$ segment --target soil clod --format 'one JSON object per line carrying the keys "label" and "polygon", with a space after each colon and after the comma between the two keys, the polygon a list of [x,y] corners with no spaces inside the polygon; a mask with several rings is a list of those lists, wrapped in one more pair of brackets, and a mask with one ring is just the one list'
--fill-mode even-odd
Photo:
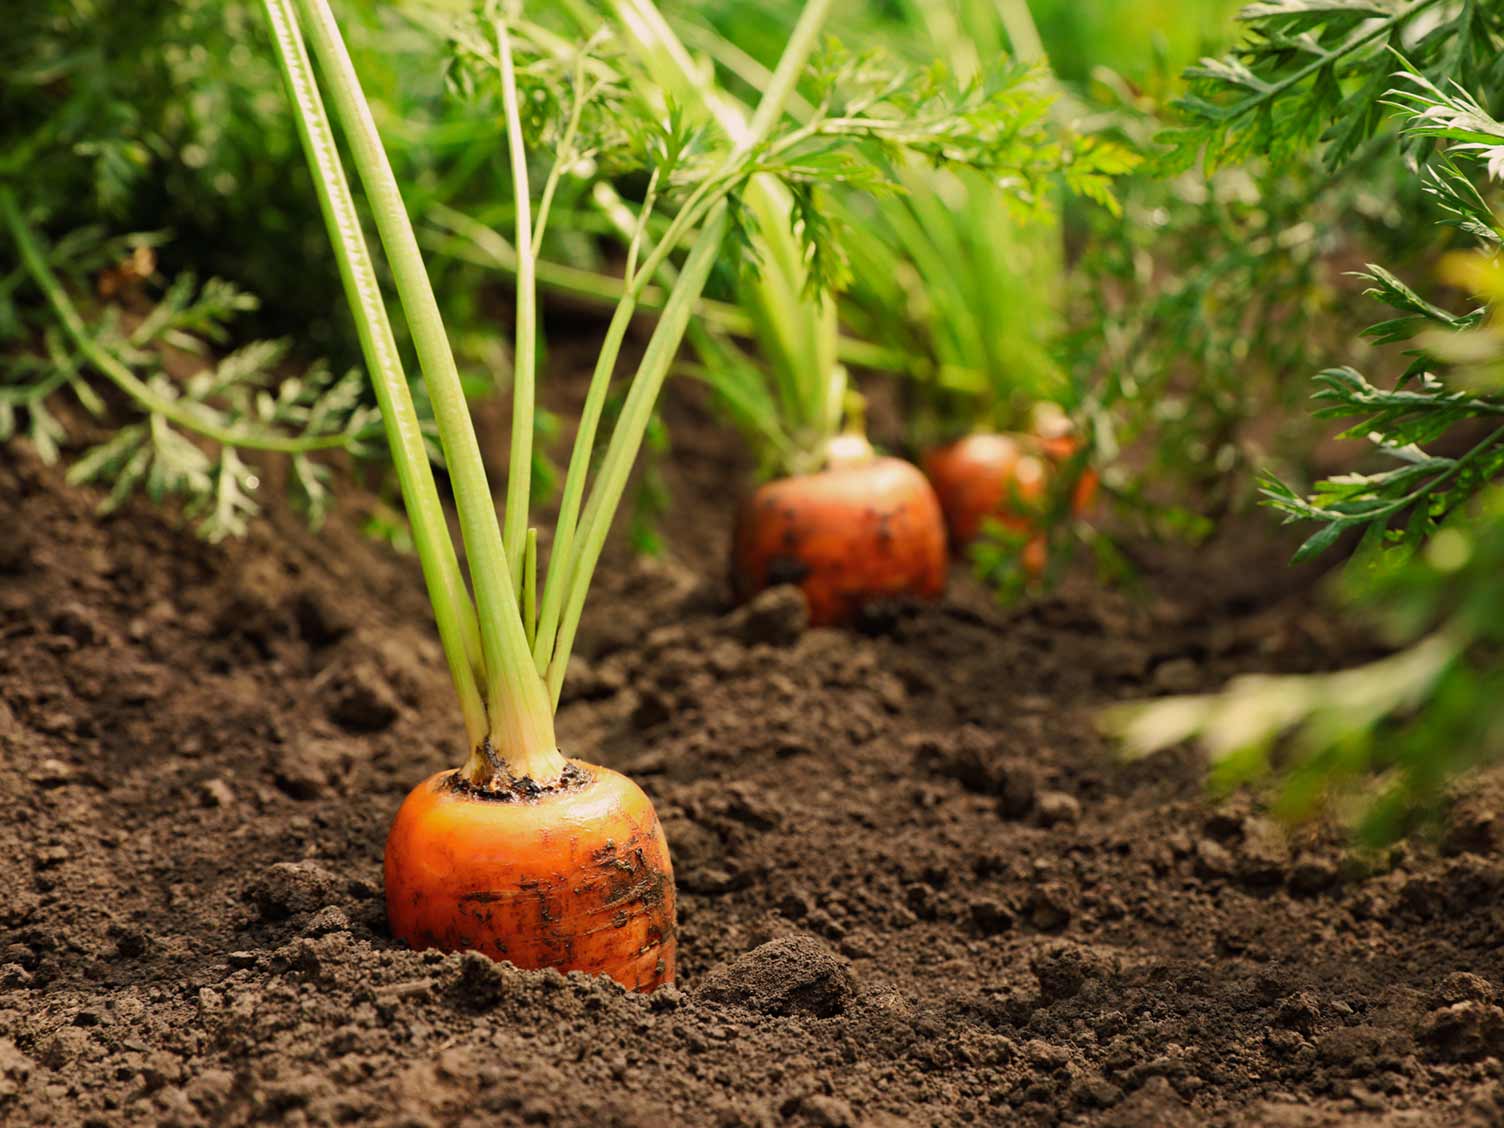
{"label": "soil clod", "polygon": [[375,732],[389,728],[399,715],[401,702],[392,687],[373,663],[360,662],[350,666],[337,668],[337,675],[326,688],[328,717],[335,723],[352,732]]}
{"label": "soil clod", "polygon": [[249,899],[255,904],[263,919],[270,921],[282,920],[299,913],[313,912],[328,904],[335,895],[339,882],[327,869],[313,861],[278,862],[261,871],[251,883],[247,891]]}
{"label": "soil clod", "polygon": [[747,645],[789,646],[794,644],[809,627],[809,606],[802,591],[797,586],[781,585],[761,591],[745,605],[725,618],[724,627],[727,634]]}
{"label": "soil clod", "polygon": [[1436,1056],[1446,1061],[1469,1061],[1504,1055],[1504,1011],[1494,1005],[1470,1000],[1437,1009],[1426,1016],[1420,1028],[1420,1040],[1427,1045]]}
{"label": "soil clod", "polygon": [[756,1011],[777,1015],[804,1014],[823,1018],[842,1013],[855,998],[856,982],[846,961],[806,933],[767,942],[729,963],[710,970],[699,988],[700,997],[709,1001],[732,1004]]}

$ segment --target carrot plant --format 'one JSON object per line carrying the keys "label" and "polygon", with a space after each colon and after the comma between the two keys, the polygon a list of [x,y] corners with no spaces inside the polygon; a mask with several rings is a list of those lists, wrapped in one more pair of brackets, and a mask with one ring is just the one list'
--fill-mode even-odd
{"label": "carrot plant", "polygon": [[[912,66],[936,66],[942,58],[961,84],[1009,105],[1007,134],[993,133],[993,155],[978,162],[955,150],[943,156],[896,148],[888,155],[889,192],[829,192],[838,226],[845,317],[859,337],[887,349],[887,370],[902,373],[907,443],[921,451],[979,430],[1031,430],[1035,405],[1072,398],[1073,384],[1062,363],[1065,301],[1060,191],[1092,197],[1114,208],[1110,182],[1136,159],[1119,144],[1079,133],[1071,124],[1077,114],[1049,77],[1027,3],[1012,0],[999,6],[898,4],[890,14],[844,12],[848,22],[879,43],[902,43]],[[1056,515],[1055,494],[1063,496],[1060,517],[1068,518],[1075,479],[1085,477],[1086,452],[1057,433],[1048,445],[1028,434],[998,445],[991,434],[979,441],[1008,456],[973,459],[949,450],[926,468],[952,471],[940,477],[930,473],[955,544],[969,548],[983,527],[998,535],[990,557],[1016,566],[1023,546],[1037,566],[1042,554],[1037,528]],[[787,473],[818,464],[788,432],[785,400],[762,389],[783,390],[776,363],[768,380],[749,358],[711,338],[701,369],[764,454],[764,464]],[[685,20],[680,24],[732,85],[755,91],[766,79],[762,63],[725,38]],[[881,72],[877,54],[858,55],[853,71]],[[1070,472],[1061,475],[1048,452],[1065,453]],[[812,99],[795,104],[796,115],[818,112]],[[1016,145],[1010,162],[992,160],[1009,143]],[[1022,495],[1011,474],[1016,463],[1023,467]],[[749,32],[729,11],[721,21]],[[780,464],[778,450],[792,450],[795,457]],[[1047,476],[1050,497],[1040,495]]]}
{"label": "carrot plant", "polygon": [[[833,158],[825,175],[795,182],[787,198],[760,197],[742,225],[758,269],[737,291],[761,349],[756,360],[712,320],[692,328],[698,373],[711,385],[728,416],[745,432],[770,483],[741,511],[732,573],[743,596],[773,582],[800,582],[819,621],[842,621],[874,595],[937,592],[945,558],[931,526],[937,508],[918,476],[864,453],[869,470],[853,465],[852,452],[862,440],[863,414],[850,386],[832,311],[809,299],[810,280],[841,292],[861,277],[872,287],[911,266],[881,240],[862,235],[874,212],[893,219],[890,230],[923,235],[925,215],[959,233],[967,219],[952,220],[936,192],[947,184],[974,183],[980,200],[971,218],[1041,208],[1059,174],[1082,190],[1103,190],[1110,167],[1108,147],[1075,143],[1057,131],[1048,117],[1050,94],[1025,66],[964,66],[954,80],[939,62],[905,66],[877,51],[852,54],[833,49],[819,61],[813,80],[791,102],[792,116],[813,126],[859,136],[882,164],[880,180],[858,177]],[[768,72],[734,45],[685,19],[684,33],[708,58],[695,55],[663,13],[645,0],[624,0],[609,7],[628,29],[643,67],[659,82],[698,100],[734,136],[745,113],[726,89],[701,80],[708,67],[752,91],[765,84]],[[990,387],[979,370],[997,358],[968,355],[966,365],[935,365],[912,339],[881,340],[878,331],[895,322],[911,322],[913,306],[930,288],[916,282],[858,329],[887,348],[865,351],[868,363],[918,376],[944,367],[946,375],[975,389]],[[919,539],[898,549],[885,572],[883,542],[863,516],[891,510],[861,503],[864,492],[891,502],[897,523]],[[954,295],[968,284],[945,276],[953,246],[926,243],[937,292]],[[983,281],[985,289],[1024,290],[1017,258]],[[633,230],[632,209],[618,197],[601,201],[623,232]],[[970,325],[945,318],[965,340],[987,317],[974,296],[965,312],[980,311]],[[956,237],[985,248],[1009,221],[995,221],[987,230]],[[842,485],[819,476],[833,469],[832,454],[841,462]],[[1007,252],[981,250],[991,266]],[[838,516],[828,507],[834,496],[845,497]],[[1017,228],[1008,228],[1009,246],[1018,249]],[[790,507],[802,513],[790,526],[785,519]],[[989,343],[1004,334],[987,325]],[[998,308],[1012,311],[1003,293]]]}
{"label": "carrot plant", "polygon": [[[465,79],[496,83],[514,187],[517,306],[512,443],[504,515],[500,522],[417,238],[328,0],[264,0],[310,167],[373,382],[465,728],[469,755],[461,769],[437,774],[414,789],[394,821],[386,858],[388,908],[394,934],[418,946],[473,947],[523,964],[600,972],[646,990],[673,977],[673,881],[661,830],[644,795],[626,779],[560,753],[552,721],[587,594],[657,397],[729,232],[740,231],[766,192],[806,194],[795,238],[802,264],[826,263],[833,249],[807,195],[816,183],[876,184],[879,159],[899,144],[940,157],[959,151],[973,163],[1011,166],[1032,152],[1010,127],[1015,104],[979,89],[956,101],[926,82],[916,92],[885,82],[858,101],[836,103],[836,78],[821,71],[810,78],[828,89],[822,113],[791,123],[784,112],[814,50],[834,0],[809,0],[760,99],[733,132],[669,110],[671,91],[656,86],[603,39],[569,47],[495,3],[454,35]],[[636,210],[619,301],[600,348],[582,407],[552,535],[541,537],[527,514],[537,323],[537,256],[561,182],[581,169],[581,152],[615,175],[634,170],[646,188]],[[376,274],[325,106],[326,93],[359,176],[420,364],[454,493],[469,583],[449,535]],[[662,309],[605,439],[601,427],[627,330],[647,286],[662,286]],[[621,928],[597,929],[590,922],[609,905]],[[535,178],[541,136],[556,158]],[[829,283],[830,274],[805,265],[814,284]],[[541,928],[537,898],[548,903]]]}
{"label": "carrot plant", "polygon": [[[902,66],[877,54],[848,55],[835,48],[826,50],[788,105],[805,141],[804,165],[752,180],[731,214],[732,230],[744,253],[732,303],[701,300],[687,334],[697,360],[686,368],[709,382],[726,414],[746,433],[766,475],[806,478],[831,468],[832,455],[846,462],[849,505],[862,508],[862,471],[851,462],[880,462],[864,443],[861,406],[849,387],[846,364],[909,372],[918,362],[912,355],[839,334],[829,294],[851,281],[849,224],[841,216],[852,196],[904,190],[898,170],[930,163],[996,177],[1012,186],[1004,198],[1027,197],[1066,163],[1086,177],[1093,162],[1066,153],[1040,120],[1047,100],[1018,67],[954,83],[941,67]],[[664,15],[647,0],[623,0],[601,6],[622,31],[622,80],[648,92],[660,111],[733,141],[745,134],[753,111],[705,76],[707,63],[688,50]],[[853,538],[843,553],[816,566],[794,554],[738,548],[733,570],[744,595],[770,582],[800,581],[823,616],[847,617],[870,595],[939,590],[934,577],[944,574],[943,537],[932,536],[935,507],[918,475],[902,471],[904,502],[926,515],[914,525],[927,547],[912,554],[913,566],[895,568],[870,592],[854,571],[838,580],[848,561],[869,555],[863,538],[880,530],[853,528],[851,512],[843,519]],[[588,198],[630,257],[662,236],[663,227],[644,206],[657,186],[625,189],[616,178],[596,182]],[[446,208],[435,217],[443,249],[515,274],[518,258],[513,240],[471,217]],[[540,261],[537,276],[558,290],[599,302],[619,292],[621,283],[593,271]],[[675,265],[665,261],[631,306],[634,312],[655,308],[674,281]],[[567,57],[569,41],[548,28],[524,21],[519,27],[544,52]],[[582,0],[559,4],[581,34],[599,26],[600,16]],[[789,530],[762,528],[747,543],[788,540]],[[744,60],[743,71],[764,88],[772,73]],[[735,50],[700,31],[715,61]],[[838,600],[828,596],[831,583],[856,585]],[[743,346],[749,338],[761,347],[757,360]],[[810,578],[823,570],[828,584]]]}
{"label": "carrot plant", "polygon": [[1138,164],[1137,154],[1117,140],[1079,130],[1083,111],[1054,78],[1027,1],[1013,0],[995,5],[900,5],[905,31],[975,78],[983,73],[982,59],[1006,50],[1032,71],[1032,82],[1055,97],[1043,108],[1069,154],[1056,185],[1045,182],[1026,194],[973,169],[951,170],[910,162],[899,170],[907,191],[890,199],[852,201],[853,255],[859,330],[925,360],[906,385],[909,437],[940,500],[953,546],[970,554],[979,574],[1003,594],[1013,594],[1045,573],[1050,536],[1060,541],[1072,518],[1083,516],[1096,490],[1096,471],[1087,465],[1091,452],[1065,408],[1080,408],[1081,380],[1070,368],[1066,347],[1068,282],[1062,226],[1068,197],[1089,198],[1115,218],[1121,214],[1112,181]]}
{"label": "carrot plant", "polygon": [[[1073,158],[1043,121],[1050,99],[1024,68],[1003,64],[981,72],[953,71],[933,57],[923,66],[902,63],[878,50],[850,54],[835,49],[820,59],[814,82],[802,91],[791,112],[803,121],[834,120],[838,129],[864,138],[881,162],[881,178],[854,177],[835,163],[827,176],[799,183],[770,222],[755,213],[746,220],[754,235],[827,232],[823,242],[808,238],[803,252],[769,245],[756,253],[758,297],[741,299],[757,327],[766,370],[720,337],[700,357],[703,373],[747,431],[769,472],[801,473],[823,465],[822,446],[842,430],[849,402],[846,373],[823,338],[803,331],[815,313],[801,307],[797,298],[810,287],[795,274],[776,275],[788,263],[817,272],[826,285],[840,291],[850,289],[858,266],[852,251],[863,244],[841,204],[854,198],[900,198],[918,208],[929,204],[912,198],[934,188],[910,175],[923,166],[940,167],[949,175],[975,174],[1007,185],[995,201],[1003,209],[1025,207],[1042,196],[1050,176]],[[735,46],[700,29],[697,39],[709,56],[702,61],[687,50],[665,17],[644,0],[621,5],[654,74],[668,71],[676,82],[689,83],[714,63],[759,87],[768,75],[755,60],[740,57]],[[723,127],[733,129],[741,111],[730,93],[699,84]],[[906,342],[875,358],[907,370],[925,361]],[[796,350],[787,344],[802,335],[817,345]]]}
{"label": "carrot plant", "polygon": [[[1340,168],[1392,117],[1436,223],[1472,241],[1477,249],[1443,256],[1438,273],[1468,304],[1456,313],[1379,265],[1367,266],[1368,294],[1394,313],[1366,331],[1378,346],[1404,345],[1407,360],[1396,380],[1376,382],[1350,366],[1329,368],[1316,376],[1318,416],[1349,421],[1346,437],[1370,440],[1382,466],[1321,481],[1310,494],[1272,476],[1265,478],[1265,500],[1288,520],[1318,523],[1296,559],[1315,557],[1351,535],[1359,543],[1345,574],[1348,591],[1386,627],[1397,651],[1374,664],[1334,674],[1237,680],[1221,694],[1121,707],[1108,720],[1137,755],[1198,735],[1209,748],[1219,781],[1231,786],[1280,769],[1284,810],[1306,815],[1336,790],[1367,789],[1364,831],[1382,837],[1403,828],[1417,807],[1432,803],[1457,771],[1498,756],[1498,560],[1503,510],[1499,498],[1504,340],[1497,315],[1504,293],[1499,257],[1504,228],[1490,197],[1504,170],[1504,131],[1494,76],[1504,41],[1504,15],[1478,6],[1415,2],[1377,10],[1355,4],[1325,5],[1323,14],[1288,1],[1258,6],[1254,37],[1238,65],[1202,66],[1189,111],[1194,124],[1173,139],[1181,153],[1204,148],[1210,160],[1234,159],[1247,146],[1269,147],[1288,158],[1323,141],[1325,159]],[[1278,49],[1289,34],[1304,34],[1310,47],[1303,62]]]}

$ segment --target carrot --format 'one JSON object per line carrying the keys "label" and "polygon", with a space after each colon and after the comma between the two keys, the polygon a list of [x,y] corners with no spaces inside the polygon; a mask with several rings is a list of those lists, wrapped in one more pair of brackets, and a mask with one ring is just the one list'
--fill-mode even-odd
{"label": "carrot", "polygon": [[649,991],[673,981],[675,957],[675,901],[672,868],[663,832],[648,797],[629,779],[606,769],[570,760],[561,785],[534,793],[477,789],[461,772],[439,772],[414,788],[397,813],[387,841],[384,876],[392,935],[414,948],[473,949],[526,969],[552,968],[606,975],[632,990]]}
{"label": "carrot", "polygon": [[[1041,403],[1037,408],[1034,417],[1034,434],[1038,436],[1043,453],[1057,467],[1064,467],[1077,457],[1082,445],[1074,424],[1058,405]],[[1100,477],[1096,469],[1089,465],[1082,465],[1072,489],[1072,512],[1080,517],[1090,510],[1095,500],[1100,483]]]}
{"label": "carrot", "polygon": [[[979,432],[929,452],[923,459],[924,470],[939,497],[953,546],[960,551],[976,540],[988,520],[995,521],[1011,532],[1028,535],[1019,558],[1027,575],[1041,577],[1048,561],[1047,538],[1040,525],[1053,478],[1077,459],[1082,446],[1068,418],[1053,404],[1036,412],[1034,435]],[[1079,517],[1089,511],[1095,499],[1100,480],[1095,469],[1085,465],[1071,488],[1071,511]]]}
{"label": "carrot", "polygon": [[847,435],[836,438],[826,470],[773,480],[760,487],[743,505],[736,524],[733,547],[733,585],[739,600],[778,583],[796,583],[806,595],[813,625],[839,625],[851,622],[861,607],[878,598],[898,596],[937,597],[944,589],[947,567],[944,521],[935,493],[917,467],[900,459],[877,456],[866,442]]}
{"label": "carrot", "polygon": [[979,537],[985,520],[993,519],[1014,532],[1027,533],[1035,529],[1038,507],[1042,504],[1048,481],[1047,463],[1034,453],[1038,445],[1028,437],[983,432],[973,434],[927,453],[923,461],[924,469],[939,498],[953,546],[961,550]]}

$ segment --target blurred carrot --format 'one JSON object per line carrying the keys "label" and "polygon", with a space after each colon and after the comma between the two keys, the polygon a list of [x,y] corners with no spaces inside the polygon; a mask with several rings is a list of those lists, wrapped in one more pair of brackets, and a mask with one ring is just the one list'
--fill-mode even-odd
{"label": "blurred carrot", "polygon": [[923,460],[924,469],[939,499],[953,545],[961,550],[979,537],[985,520],[993,519],[1012,531],[1027,532],[1037,524],[1037,514],[1045,494],[1048,470],[1045,461],[1033,452],[1035,445],[1028,437],[979,432],[929,452]]}
{"label": "blurred carrot", "polygon": [[899,459],[877,456],[864,439],[844,434],[832,442],[834,456],[820,472],[776,479],[761,486],[742,507],[733,539],[733,582],[738,598],[744,599],[771,585],[793,582],[804,591],[815,626],[851,623],[862,606],[876,599],[902,595],[934,598],[944,590],[947,567],[944,522],[936,495],[917,467]]}

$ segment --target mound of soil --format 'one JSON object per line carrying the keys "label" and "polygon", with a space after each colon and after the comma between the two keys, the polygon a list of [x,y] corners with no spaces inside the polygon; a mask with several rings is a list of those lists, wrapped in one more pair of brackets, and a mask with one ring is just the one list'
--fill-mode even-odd
{"label": "mound of soil", "polygon": [[785,589],[731,611],[719,582],[727,498],[740,486],[716,440],[678,429],[671,562],[618,560],[595,598],[560,724],[566,751],[630,773],[655,799],[674,853],[681,895],[680,983],[646,998],[579,976],[521,972],[474,955],[412,954],[386,935],[379,867],[387,823],[410,785],[459,758],[460,731],[413,562],[360,535],[348,505],[317,538],[279,511],[246,542],[209,548],[145,506],[99,520],[90,499],[12,446],[0,462],[0,802],[0,1121],[52,1125],[255,1123],[856,1126],[983,1124],[1495,1124],[1504,1119],[1501,792],[1486,779],[1453,811],[1442,840],[1356,858],[1324,827],[1287,835],[1247,798],[1208,802],[1202,761],[1188,751],[1121,765],[1092,721],[1107,701],[1216,686],[1236,672],[1322,669],[1361,652],[1320,614],[1267,527],[1156,563],[1140,601],[1081,584],[1024,610],[1004,614],[962,582],[944,604],[885,608],[854,633],[807,629],[802,601]]}

